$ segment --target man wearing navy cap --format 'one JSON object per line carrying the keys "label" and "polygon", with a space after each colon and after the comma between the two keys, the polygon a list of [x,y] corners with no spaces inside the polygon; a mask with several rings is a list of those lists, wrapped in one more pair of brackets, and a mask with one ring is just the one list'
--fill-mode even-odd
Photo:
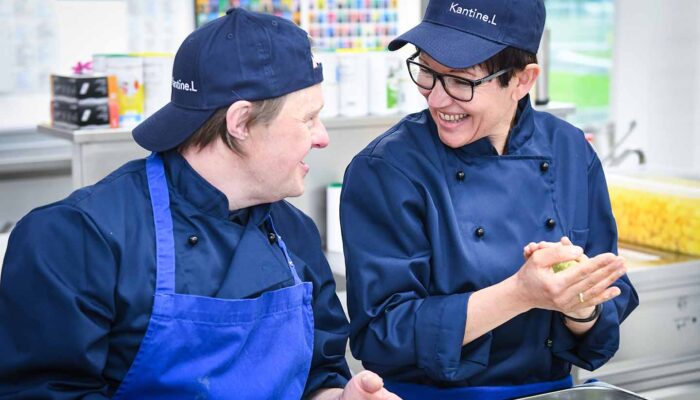
{"label": "man wearing navy cap", "polygon": [[0,398],[23,399],[53,398],[196,399],[395,399],[375,374],[366,371],[351,378],[344,356],[349,327],[335,292],[335,285],[312,220],[282,199],[302,194],[308,167],[303,160],[310,150],[328,145],[328,135],[320,120],[322,67],[313,62],[308,35],[289,21],[236,9],[190,34],[179,49],[174,62],[171,102],[135,129],[134,138],[143,147],[154,152],[148,159],[129,162],[95,185],[78,190],[64,200],[32,211],[18,223],[10,238],[0,289]]}
{"label": "man wearing navy cap", "polygon": [[[624,260],[617,256],[617,234],[601,163],[579,129],[547,113],[532,110],[528,93],[539,73],[536,56],[545,21],[544,0],[431,0],[422,22],[390,43],[390,51],[411,43],[417,50],[406,62],[409,75],[427,101],[427,110],[408,116],[361,151],[346,170],[341,198],[341,224],[344,242],[351,327],[350,343],[354,356],[385,379],[385,386],[404,399],[510,399],[570,387],[572,364],[592,371],[607,362],[619,347],[619,325],[638,304],[638,296],[625,274]],[[574,258],[581,263],[555,275],[551,266]]]}

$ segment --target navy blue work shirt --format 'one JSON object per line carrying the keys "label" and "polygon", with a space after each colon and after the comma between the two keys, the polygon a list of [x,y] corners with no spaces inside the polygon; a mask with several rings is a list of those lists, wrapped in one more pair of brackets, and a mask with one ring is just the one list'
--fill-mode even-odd
{"label": "navy blue work shirt", "polygon": [[[0,398],[22,399],[51,398],[55,399],[106,398],[114,394],[136,355],[151,316],[156,274],[154,228],[144,160],[136,160],[125,165],[95,185],[76,191],[64,200],[32,211],[19,222],[11,234],[0,285]],[[301,279],[313,283],[314,349],[305,395],[321,388],[344,386],[351,376],[344,357],[348,331],[348,323],[335,292],[335,284],[328,264],[322,252],[319,234],[311,219],[285,201],[257,206],[231,213],[225,196],[196,173],[176,151],[169,151],[164,156],[174,229],[177,293],[232,299],[257,297],[262,293],[295,284],[293,277],[280,248],[266,239],[255,246],[274,246],[280,251],[270,252],[239,248],[238,244],[246,224],[254,224],[265,230],[264,220],[271,213],[277,232],[284,238]]]}
{"label": "navy blue work shirt", "polygon": [[341,199],[341,220],[347,272],[348,304],[351,323],[350,343],[353,354],[366,367],[389,379],[438,386],[493,386],[526,384],[564,378],[573,364],[592,371],[612,357],[619,345],[619,325],[638,304],[637,294],[625,275],[613,284],[622,290],[619,296],[603,304],[602,314],[589,332],[578,338],[567,329],[559,313],[535,308],[516,317],[462,347],[469,298],[473,292],[495,284],[514,274],[524,264],[523,247],[530,242],[558,242],[565,234],[589,256],[617,251],[617,232],[600,161],[580,130],[549,114],[533,110],[527,96],[518,104],[517,121],[507,139],[507,153],[499,156],[487,138],[453,150],[439,140],[435,123],[427,110],[408,116],[370,144],[353,159],[346,171]]}

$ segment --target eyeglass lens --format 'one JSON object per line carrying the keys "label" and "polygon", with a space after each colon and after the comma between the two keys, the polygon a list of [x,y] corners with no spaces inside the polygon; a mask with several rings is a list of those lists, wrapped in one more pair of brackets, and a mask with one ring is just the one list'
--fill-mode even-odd
{"label": "eyeglass lens", "polygon": [[[467,101],[471,100],[473,93],[473,85],[468,81],[449,76],[445,76],[443,75],[441,80],[445,90],[449,95],[459,100]],[[426,90],[432,90],[436,83],[436,74],[431,70],[415,63],[408,63],[409,72],[413,81],[420,87]]]}

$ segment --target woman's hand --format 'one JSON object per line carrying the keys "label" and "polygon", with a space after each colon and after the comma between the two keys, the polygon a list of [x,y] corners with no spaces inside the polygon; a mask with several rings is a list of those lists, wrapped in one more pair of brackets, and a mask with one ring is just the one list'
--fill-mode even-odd
{"label": "woman's hand", "polygon": [[[568,238],[564,237],[559,243],[540,242],[528,244],[524,249],[524,255],[526,262],[516,274],[521,296],[530,308],[539,308],[558,311],[575,318],[584,318],[591,315],[595,306],[620,294],[620,289],[610,286],[627,271],[623,259],[608,252],[589,259],[583,253],[580,247],[572,245]],[[576,266],[555,274],[551,267],[553,258],[563,261],[576,259],[580,263]]]}
{"label": "woman's hand", "polygon": [[383,379],[374,373],[369,371],[361,371],[350,380],[344,389],[325,389],[317,392],[311,398],[315,400],[356,400],[402,400],[398,396],[390,392],[383,387]]}
{"label": "woman's hand", "polygon": [[[546,248],[558,246],[567,245],[573,246],[573,244],[568,237],[564,236],[560,240],[560,242],[549,242],[541,241],[538,243],[531,242],[523,248],[523,253],[524,259],[527,260],[536,250]],[[583,260],[580,258],[588,259],[586,255],[582,253],[580,257],[575,260],[581,262]]]}
{"label": "woman's hand", "polygon": [[[503,281],[491,286],[475,291],[469,296],[463,346],[517,316],[534,308],[558,311],[575,318],[586,318],[592,314],[596,305],[619,294],[620,289],[609,286],[625,272],[623,259],[607,253],[588,260],[580,247],[572,245],[568,238],[564,238],[558,243],[531,243],[523,249],[526,261],[516,273]],[[576,335],[583,334],[592,327],[595,322],[580,323],[566,320],[566,326]],[[577,259],[579,264],[564,271],[555,274],[552,268],[554,264]]]}

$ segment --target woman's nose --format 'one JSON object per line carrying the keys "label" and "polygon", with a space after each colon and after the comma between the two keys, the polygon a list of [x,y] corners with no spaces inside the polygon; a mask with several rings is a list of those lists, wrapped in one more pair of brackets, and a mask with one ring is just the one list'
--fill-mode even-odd
{"label": "woman's nose", "polygon": [[444,88],[442,82],[438,80],[433,88],[427,97],[427,101],[430,108],[440,108],[448,106],[453,100],[447,93]]}

